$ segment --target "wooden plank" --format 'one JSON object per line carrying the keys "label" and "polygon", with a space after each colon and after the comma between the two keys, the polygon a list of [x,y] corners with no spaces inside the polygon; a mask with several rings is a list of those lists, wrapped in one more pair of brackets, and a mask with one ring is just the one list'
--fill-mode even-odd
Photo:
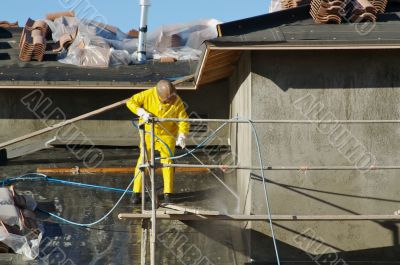
{"label": "wooden plank", "polygon": [[195,77],[195,87],[197,90],[198,86],[198,82],[202,79],[203,72],[203,68],[204,69],[207,63],[208,57],[208,55],[210,51],[208,47],[207,45],[203,56],[202,57],[200,62],[200,67],[198,68],[197,75]]}
{"label": "wooden plank", "polygon": [[[135,167],[121,167],[99,168],[87,168],[83,167],[83,168],[78,167],[70,168],[46,168],[40,167],[35,171],[38,173],[49,174],[47,173],[56,174],[62,174],[66,173],[70,174],[74,174],[97,173],[131,173],[133,174],[135,170]],[[176,168],[175,172],[180,173],[190,173],[194,172],[199,173],[204,173],[208,172],[208,169],[204,168]],[[163,169],[159,168],[155,171],[158,173]]]}
{"label": "wooden plank", "polygon": [[[85,119],[99,114],[116,108],[121,106],[125,104],[128,99],[123,100],[119,101],[104,107],[76,117],[42,129],[16,138],[2,143],[0,143],[0,149],[5,147],[34,137],[54,130],[76,122]],[[193,74],[182,78],[178,80],[171,82],[175,85],[185,82],[193,78]]]}
{"label": "wooden plank", "polygon": [[[400,215],[272,215],[271,217],[273,221],[393,221],[400,222]],[[265,221],[269,220],[268,215],[242,215],[238,214],[234,215],[213,215],[185,214],[161,214],[157,214],[157,219],[172,220],[198,220],[207,221],[211,220],[216,221]],[[152,214],[146,214],[121,213],[118,215],[119,219],[150,219]]]}

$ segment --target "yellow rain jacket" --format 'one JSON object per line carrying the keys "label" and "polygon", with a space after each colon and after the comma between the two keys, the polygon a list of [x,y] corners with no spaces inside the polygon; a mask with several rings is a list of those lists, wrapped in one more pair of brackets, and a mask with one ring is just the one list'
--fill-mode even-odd
{"label": "yellow rain jacket", "polygon": [[[187,119],[188,117],[183,102],[178,95],[172,105],[168,103],[164,104],[160,102],[156,86],[135,95],[128,100],[126,104],[131,111],[137,115],[137,109],[142,108],[156,117],[163,118],[176,118]],[[161,158],[167,158],[174,155],[175,147],[175,141],[178,134],[188,134],[190,125],[188,122],[163,122],[159,123],[156,123],[154,129],[156,137],[155,140],[155,149],[160,152]],[[164,181],[164,193],[173,193],[173,186],[174,168],[164,168],[162,169]],[[134,192],[141,193],[142,178],[139,166],[142,160],[141,155],[138,160],[135,175],[138,175],[134,183]],[[147,151],[150,155],[150,146],[151,140],[149,134],[146,134],[145,138]],[[161,159],[161,163],[170,164],[174,161],[170,159]],[[150,124],[146,124],[145,129],[148,133],[151,129]],[[143,122],[141,119],[139,122]]]}
{"label": "yellow rain jacket", "polygon": [[[161,118],[176,118],[187,119],[188,117],[183,103],[180,97],[178,95],[175,101],[171,104],[163,104],[160,102],[156,87],[151,88],[135,95],[127,101],[126,105],[131,111],[137,115],[137,109],[142,108],[156,117]],[[156,122],[155,129],[155,134],[160,137],[163,136],[167,136],[176,138],[179,133],[187,135],[189,132],[190,123],[186,122],[162,122],[161,125]],[[151,129],[149,124],[146,124],[146,131],[150,131]],[[169,131],[170,133],[166,132]]]}

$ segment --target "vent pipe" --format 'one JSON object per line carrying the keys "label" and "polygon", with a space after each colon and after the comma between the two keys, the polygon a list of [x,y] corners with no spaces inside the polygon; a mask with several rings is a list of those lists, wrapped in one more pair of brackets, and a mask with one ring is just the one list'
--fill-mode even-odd
{"label": "vent pipe", "polygon": [[138,47],[137,56],[139,63],[145,63],[146,61],[146,38],[147,28],[148,10],[150,6],[150,0],[140,0],[141,14],[139,32]]}

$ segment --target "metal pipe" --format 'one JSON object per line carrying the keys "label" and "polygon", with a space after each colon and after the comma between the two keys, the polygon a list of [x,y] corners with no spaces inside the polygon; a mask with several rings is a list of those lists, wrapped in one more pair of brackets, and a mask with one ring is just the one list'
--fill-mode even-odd
{"label": "metal pipe", "polygon": [[139,63],[145,63],[146,61],[146,41],[147,25],[148,11],[150,4],[150,0],[140,0],[141,14],[139,32],[138,45],[138,49],[137,54]]}
{"label": "metal pipe", "polygon": [[144,164],[145,166],[147,162],[146,159],[146,149],[145,134],[145,130],[144,125],[140,126],[139,125],[140,131],[141,145],[141,151],[140,149],[141,155],[141,179],[142,186],[141,188],[142,194],[141,192],[142,199],[141,204],[142,214],[145,210],[145,173]]}
{"label": "metal pipe", "polygon": [[[393,123],[400,123],[400,120],[251,120],[252,123],[263,123],[286,124],[331,124],[370,124]],[[194,118],[189,119],[169,118],[156,118],[156,121],[163,122],[169,121],[172,122],[178,122],[182,121],[193,122],[208,122],[229,123],[249,123],[249,120],[233,119],[192,119]]]}
{"label": "metal pipe", "polygon": [[254,170],[288,170],[286,171],[294,170],[298,171],[321,170],[395,170],[400,169],[400,166],[393,165],[387,166],[375,166],[367,167],[345,166],[267,166],[263,168],[255,166],[226,165],[208,165],[204,164],[200,165],[192,164],[162,164],[163,167],[180,168],[198,168],[219,169],[224,170],[231,169]]}
{"label": "metal pipe", "polygon": [[[374,220],[379,221],[400,221],[400,215],[272,215],[272,220],[275,221],[370,221]],[[157,219],[184,220],[190,220],[207,221],[212,220],[219,221],[268,221],[268,215],[245,215],[241,214],[227,215],[201,215],[180,213],[174,214],[157,213]],[[152,215],[148,213],[142,214],[126,213],[122,213],[118,215],[118,219],[150,219]]]}
{"label": "metal pipe", "polygon": [[155,265],[156,263],[155,257],[156,253],[156,202],[157,198],[155,190],[155,136],[154,125],[155,121],[151,120],[151,156],[150,173],[151,185],[152,207],[151,228],[150,249],[150,253],[151,265]]}

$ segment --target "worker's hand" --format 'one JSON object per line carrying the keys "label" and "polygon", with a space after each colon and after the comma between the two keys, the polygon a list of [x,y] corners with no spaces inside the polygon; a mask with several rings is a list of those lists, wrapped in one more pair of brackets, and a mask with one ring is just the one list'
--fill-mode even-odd
{"label": "worker's hand", "polygon": [[147,112],[147,111],[142,108],[138,108],[137,111],[138,116],[146,123],[148,122],[151,115],[151,114]]}
{"label": "worker's hand", "polygon": [[185,139],[186,138],[184,134],[179,134],[178,139],[177,137],[176,145],[181,147],[183,150],[186,146]]}

